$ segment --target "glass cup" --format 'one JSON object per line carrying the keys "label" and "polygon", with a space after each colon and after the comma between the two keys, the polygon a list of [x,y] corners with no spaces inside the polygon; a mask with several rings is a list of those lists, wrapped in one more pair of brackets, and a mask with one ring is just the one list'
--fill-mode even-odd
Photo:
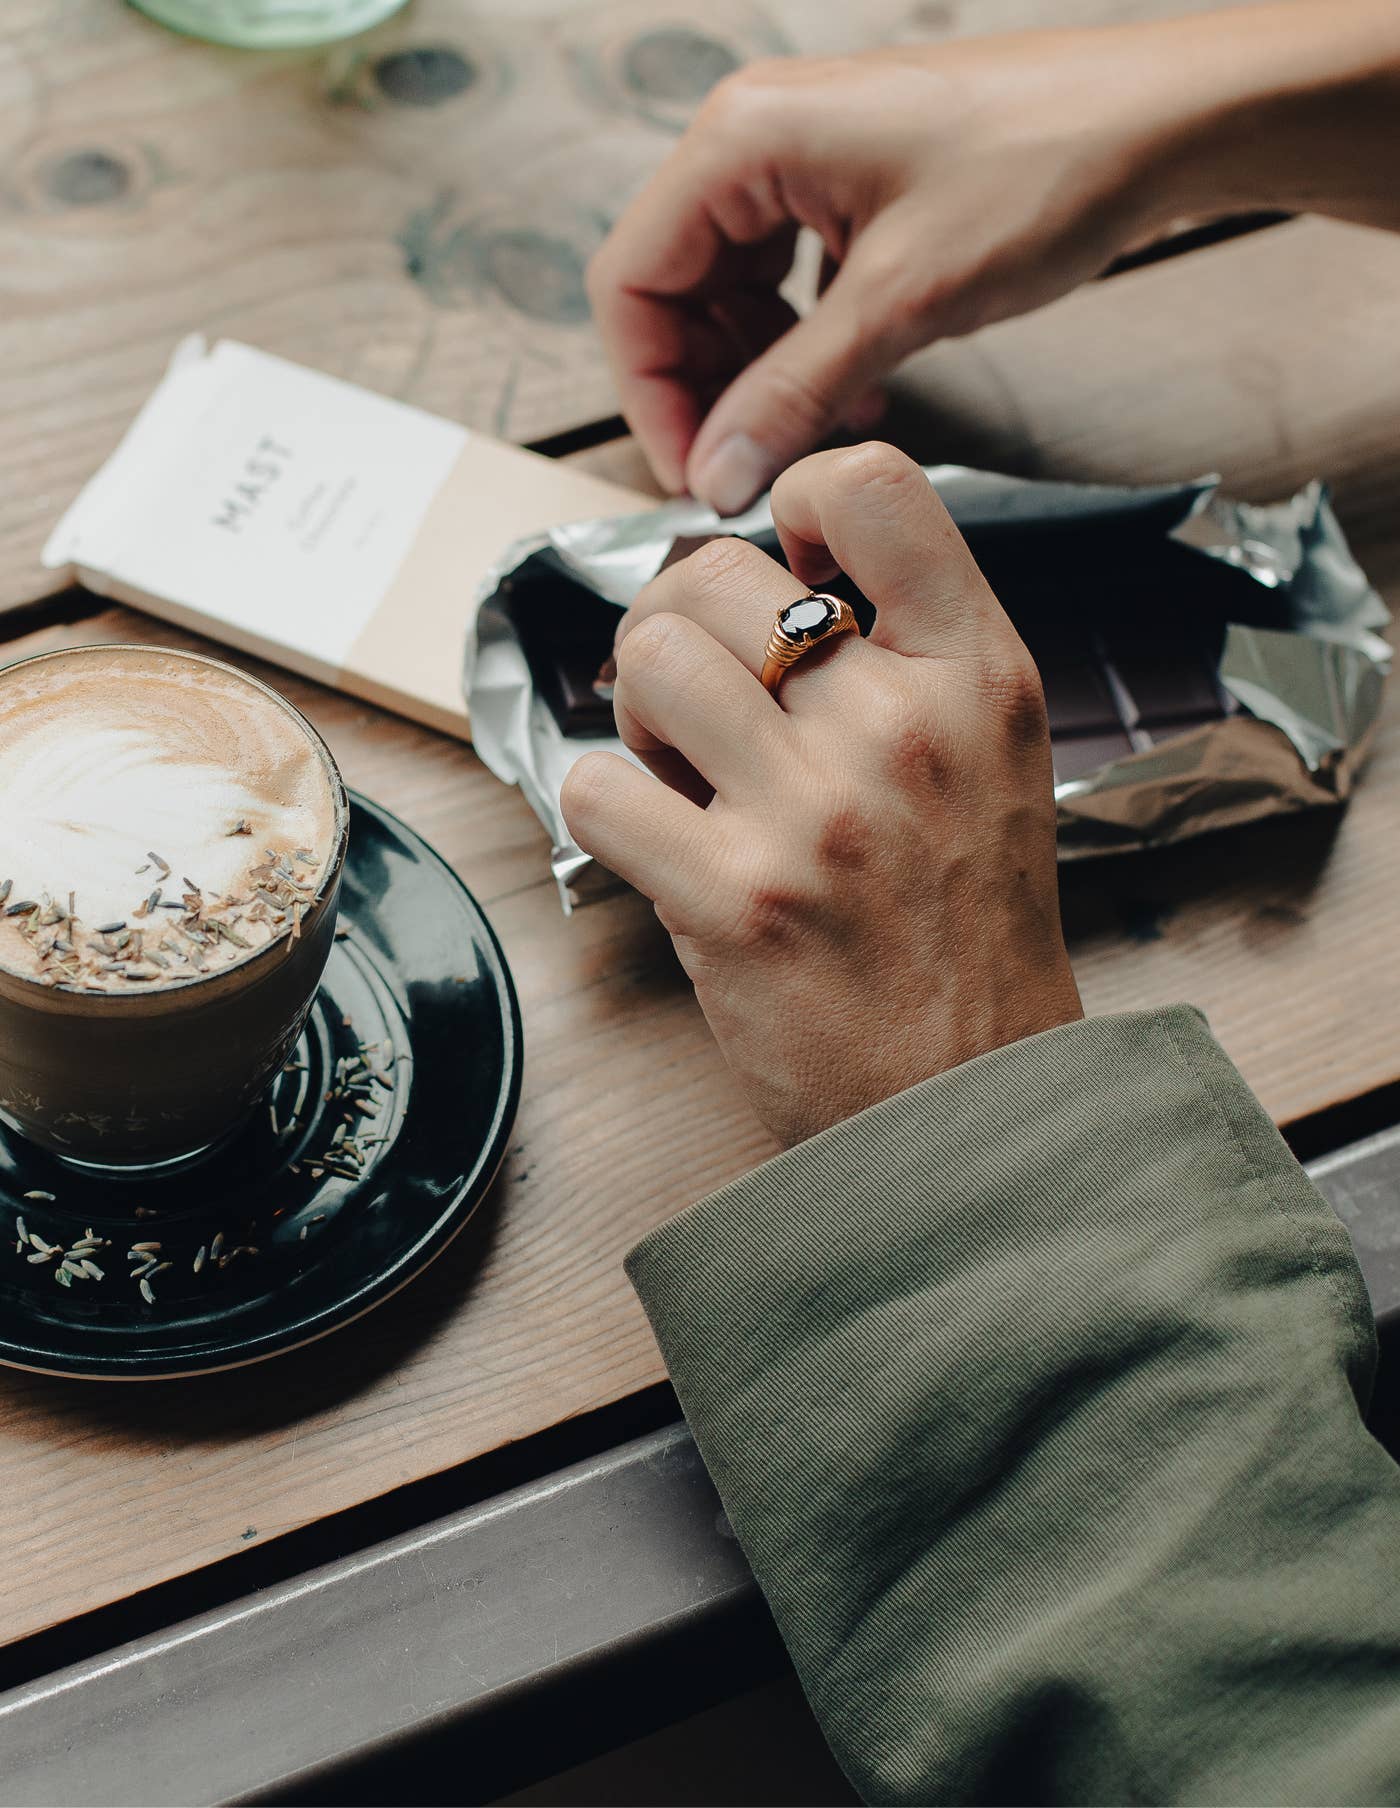
{"label": "glass cup", "polygon": [[191,36],[243,48],[283,48],[308,47],[333,41],[375,26],[399,10],[407,0],[133,0],[137,8],[156,21]]}
{"label": "glass cup", "polygon": [[[348,838],[349,805],[342,779],[328,748],[299,711],[269,687],[219,661],[158,648],[93,646],[44,654],[0,669],[0,723],[8,688],[45,662],[151,661],[149,681],[158,682],[172,660],[211,670],[263,708],[289,716],[315,755],[327,791],[330,844],[314,892],[307,897],[297,936],[283,933],[233,964],[139,987],[94,992],[47,984],[0,957],[0,1119],[36,1144],[72,1163],[146,1169],[187,1162],[221,1144],[244,1123],[293,1050],[309,1012],[333,943],[341,876]],[[0,866],[5,864],[5,798],[0,794]],[[150,879],[132,879],[137,891]],[[250,861],[263,852],[250,846]]]}

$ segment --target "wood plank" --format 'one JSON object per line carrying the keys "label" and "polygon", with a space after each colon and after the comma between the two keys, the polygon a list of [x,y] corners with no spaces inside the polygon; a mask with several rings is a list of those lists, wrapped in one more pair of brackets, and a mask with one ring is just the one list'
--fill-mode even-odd
{"label": "wood plank", "polygon": [[174,36],[114,0],[6,0],[0,16],[0,153],[6,160],[6,204],[0,211],[0,609],[50,593],[60,581],[36,564],[45,535],[149,394],[177,341],[191,331],[237,337],[512,440],[529,441],[615,412],[615,399],[587,313],[581,270],[623,203],[662,159],[712,80],[751,57],[792,50],[835,51],[1059,20],[1070,24],[1180,10],[1180,0],[994,0],[975,9],[944,0],[867,0],[859,7],[812,7],[807,0],[590,2],[586,0],[420,0],[375,32],[323,51],[255,54],[228,51]]}
{"label": "wood plank", "polygon": [[1359,544],[1382,556],[1394,541],[1397,393],[1380,350],[1400,319],[1400,236],[1308,217],[1085,287],[1033,315],[934,347],[906,363],[895,386],[890,434],[920,457],[1086,481],[1163,481],[1218,470],[1236,494],[1259,500],[1287,495],[1314,476],[1327,478]]}
{"label": "wood plank", "polygon": [[[146,1388],[103,1388],[0,1375],[0,1530],[24,1559],[8,1573],[3,1633],[12,1638],[206,1563],[621,1396],[659,1377],[660,1359],[619,1267],[625,1247],[657,1220],[753,1164],[769,1146],[721,1064],[651,913],[636,897],[613,898],[563,922],[544,872],[545,838],[519,797],[490,781],[469,750],[298,680],[276,679],[322,728],[350,777],[432,839],[490,907],[521,985],[528,1049],[525,1105],[501,1182],[476,1231],[416,1285],[337,1339],[258,1371]],[[1193,470],[1224,453],[1235,486],[1272,492],[1320,466],[1335,475],[1353,528],[1400,601],[1396,524],[1382,502],[1400,475],[1400,375],[1392,356],[1400,314],[1400,241],[1307,223],[1200,255],[1187,295],[1173,265],[1154,266],[937,354],[944,397],[971,397],[1013,458],[1016,420],[1041,467],[1120,479]],[[1077,962],[1090,1008],[1126,1008],[1187,996],[1204,1006],[1269,1108],[1284,1121],[1400,1076],[1400,833],[1400,728],[1393,698],[1370,770],[1347,816],[1285,823],[1141,862],[1106,863],[1070,874],[1066,889]],[[121,637],[190,644],[174,632],[114,610],[33,628],[10,651]],[[1266,378],[1287,366],[1286,421]],[[982,371],[1015,373],[1014,407]],[[1152,356],[1155,388],[1145,388],[1140,364]],[[1184,389],[1208,418],[1177,402]]]}

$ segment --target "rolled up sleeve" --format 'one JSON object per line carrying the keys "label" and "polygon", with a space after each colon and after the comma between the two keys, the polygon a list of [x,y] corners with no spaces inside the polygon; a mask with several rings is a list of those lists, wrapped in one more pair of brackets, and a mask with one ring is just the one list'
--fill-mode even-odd
{"label": "rolled up sleeve", "polygon": [[1181,1008],[1080,1022],[995,1052],[901,1094],[785,1154],[656,1230],[627,1260],[690,1423],[836,1757],[871,1801],[1395,1801],[1400,1778],[1400,1481],[1361,1421],[1374,1358],[1374,1324],[1347,1237],[1196,1012]]}

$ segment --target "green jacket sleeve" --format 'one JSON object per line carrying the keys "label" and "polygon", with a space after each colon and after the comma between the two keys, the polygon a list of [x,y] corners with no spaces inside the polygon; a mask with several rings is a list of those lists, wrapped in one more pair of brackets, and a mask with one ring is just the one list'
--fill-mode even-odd
{"label": "green jacket sleeve", "polygon": [[1375,1346],[1372,1319],[1346,1235],[1196,1013],[1183,1008],[1078,1023],[1000,1050],[914,1088],[787,1153],[649,1235],[628,1260],[696,1438],[834,1752],[865,1799],[882,1802],[1394,1802],[1400,1799],[1400,1475],[1361,1423]]}

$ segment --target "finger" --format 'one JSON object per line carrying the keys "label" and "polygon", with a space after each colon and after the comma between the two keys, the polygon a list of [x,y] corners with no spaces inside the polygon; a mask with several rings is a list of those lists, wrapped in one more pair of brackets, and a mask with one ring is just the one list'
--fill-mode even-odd
{"label": "finger", "polygon": [[787,720],[771,696],[735,656],[692,619],[677,614],[653,613],[626,639],[619,650],[614,705],[619,733],[625,744],[649,766],[660,753],[661,764],[652,768],[668,782],[672,756],[679,754],[721,797],[741,801],[768,789],[774,764],[785,757],[789,732]]}
{"label": "finger", "polygon": [[793,572],[810,585],[830,581],[833,565],[847,574],[875,607],[877,616],[871,642],[908,654],[955,654],[1009,633],[1010,626],[958,530],[918,465],[889,445],[873,442],[859,447],[815,454],[783,474],[773,489],[772,504],[775,527]]}
{"label": "finger", "polygon": [[[652,295],[613,290],[595,293],[593,310],[618,392],[619,407],[661,485],[673,495],[685,491],[685,459],[706,412],[706,400],[695,380],[697,336],[703,340],[702,363],[709,363],[708,351],[715,328],[706,320],[697,334],[696,322],[684,308]],[[732,367],[732,347],[725,345],[725,361]]]}
{"label": "finger", "polygon": [[716,864],[717,831],[702,810],[618,755],[596,751],[577,760],[565,778],[560,800],[565,822],[577,845],[672,915],[695,917],[702,907],[707,893],[706,877]]}
{"label": "finger", "polygon": [[643,623],[661,612],[688,616],[756,674],[761,670],[768,634],[777,613],[806,592],[805,584],[750,542],[727,536],[707,541],[687,556],[664,568],[646,585],[618,621],[614,643],[614,656]]}
{"label": "finger", "polygon": [[658,739],[647,737],[637,724],[635,741],[629,739],[628,746],[657,779],[699,808],[707,809],[715,794],[714,788],[691,764],[684,756]]}
{"label": "finger", "polygon": [[[659,574],[644,590],[618,624],[616,644],[620,664],[629,640],[657,616],[682,617],[699,626],[758,678],[764,662],[767,642],[778,612],[807,592],[808,586],[749,542],[735,538],[715,539]],[[871,652],[855,636],[842,636],[804,656],[784,674],[781,693],[783,710],[789,713],[804,693],[817,700],[825,696],[832,680],[822,675],[833,656],[849,671],[849,663]]]}
{"label": "finger", "polygon": [[[784,270],[779,267],[770,287],[762,287],[766,255],[731,278],[721,268],[696,292],[675,297],[614,292],[594,304],[606,343],[613,335],[623,350],[611,353],[624,413],[660,479],[673,493],[684,489],[684,460],[706,411],[744,367],[787,331],[797,316],[776,290]],[[632,360],[625,367],[617,361],[624,356]]]}
{"label": "finger", "polygon": [[728,332],[736,357],[728,374],[731,379],[743,366],[761,355],[796,323],[798,317],[792,307],[775,289],[765,290],[750,288],[717,295],[710,303],[710,313]]}
{"label": "finger", "polygon": [[652,421],[661,433],[673,435],[688,448],[703,416],[742,369],[789,329],[797,315],[774,287],[765,290],[746,286],[674,301],[678,367],[672,374],[647,373],[639,380],[634,411],[640,421]]}
{"label": "finger", "polygon": [[684,462],[709,399],[697,393],[690,354],[695,303],[706,291],[750,284],[775,287],[790,263],[796,226],[784,213],[776,184],[754,181],[755,156],[748,140],[695,127],[625,211],[589,267],[588,287],[594,318],[617,385],[622,410],[662,482],[674,492],[684,488]]}
{"label": "finger", "polygon": [[692,491],[724,516],[748,507],[787,464],[810,449],[925,336],[918,323],[894,304],[885,264],[872,232],[859,238],[817,305],[742,373],[719,398],[697,434],[686,461],[686,479]]}

